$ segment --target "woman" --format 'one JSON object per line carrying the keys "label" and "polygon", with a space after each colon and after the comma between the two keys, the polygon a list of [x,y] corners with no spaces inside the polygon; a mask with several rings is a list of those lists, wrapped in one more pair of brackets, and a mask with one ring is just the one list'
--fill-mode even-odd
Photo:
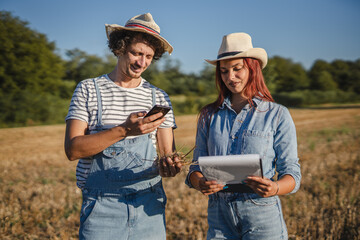
{"label": "woman", "polygon": [[190,168],[186,183],[209,197],[208,210],[208,228],[207,239],[287,239],[287,231],[282,213],[280,200],[278,196],[296,192],[299,188],[301,176],[297,153],[296,129],[289,112],[284,106],[275,103],[264,81],[262,70],[267,65],[267,52],[261,48],[253,48],[250,35],[244,33],[232,33],[224,37],[216,60],[205,60],[216,66],[216,81],[219,91],[217,100],[203,108],[200,113],[196,139],[196,148],[194,152],[194,163],[202,156],[249,154],[259,154],[262,160],[264,178],[253,176],[249,176],[242,184],[229,186],[225,186],[214,181],[207,181],[198,165],[194,164]]}

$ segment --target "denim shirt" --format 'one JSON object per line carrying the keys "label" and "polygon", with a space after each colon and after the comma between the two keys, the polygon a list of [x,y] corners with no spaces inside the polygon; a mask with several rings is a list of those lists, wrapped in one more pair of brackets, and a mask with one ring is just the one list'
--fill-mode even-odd
{"label": "denim shirt", "polygon": [[[290,175],[295,179],[296,185],[291,194],[299,190],[301,177],[299,160],[297,152],[297,142],[295,125],[287,108],[279,104],[272,102],[264,101],[258,98],[253,99],[254,105],[252,108],[248,103],[238,115],[231,107],[230,99],[226,98],[224,102],[214,114],[201,119],[197,125],[196,146],[194,153],[193,162],[197,162],[199,156],[231,155],[244,154],[259,154],[262,160],[264,177],[274,180],[274,176],[278,171],[278,179],[285,175]],[[195,171],[201,171],[199,165],[194,164],[190,166],[188,175],[186,179],[186,184],[192,188],[189,178],[190,174]]]}

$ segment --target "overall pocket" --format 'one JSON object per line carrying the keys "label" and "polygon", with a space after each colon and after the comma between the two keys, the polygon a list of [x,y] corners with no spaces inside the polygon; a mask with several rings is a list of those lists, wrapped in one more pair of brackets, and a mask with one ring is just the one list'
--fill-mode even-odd
{"label": "overall pocket", "polygon": [[80,221],[81,225],[84,225],[91,216],[96,208],[97,204],[97,199],[94,197],[88,196],[84,197],[86,196],[82,197],[84,198],[81,209],[80,214]]}
{"label": "overall pocket", "polygon": [[141,155],[135,152],[131,152],[122,147],[109,147],[103,151],[103,158],[105,174],[106,178],[112,181],[122,181],[127,180],[127,181],[140,178],[141,172],[145,168],[144,163],[145,161],[143,160]]}

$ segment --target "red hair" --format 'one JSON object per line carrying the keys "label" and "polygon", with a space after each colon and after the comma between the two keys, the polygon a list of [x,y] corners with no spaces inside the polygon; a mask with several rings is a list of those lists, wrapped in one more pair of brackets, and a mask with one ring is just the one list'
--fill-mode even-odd
{"label": "red hair", "polygon": [[[260,63],[257,59],[249,58],[243,58],[245,66],[249,69],[249,78],[243,90],[243,94],[247,99],[251,107],[254,106],[253,99],[254,97],[258,97],[263,100],[271,102],[275,102],[271,95],[265,83]],[[200,110],[200,118],[204,117],[210,113],[216,112],[219,107],[223,104],[225,98],[231,96],[231,92],[226,86],[223,81],[221,77],[220,66],[220,61],[218,61],[216,67],[216,85],[219,93],[217,98],[214,102],[207,105]]]}

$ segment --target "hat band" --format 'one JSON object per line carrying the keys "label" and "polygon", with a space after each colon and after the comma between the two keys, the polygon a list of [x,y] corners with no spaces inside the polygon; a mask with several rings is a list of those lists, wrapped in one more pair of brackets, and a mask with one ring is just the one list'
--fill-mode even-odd
{"label": "hat band", "polygon": [[235,51],[231,52],[226,52],[218,55],[217,58],[218,59],[229,56],[232,56],[243,52],[241,51]]}
{"label": "hat band", "polygon": [[126,24],[125,27],[136,28],[142,28],[146,30],[156,34],[159,35],[160,35],[160,33],[153,29],[147,26],[137,23],[129,23],[131,24]]}

